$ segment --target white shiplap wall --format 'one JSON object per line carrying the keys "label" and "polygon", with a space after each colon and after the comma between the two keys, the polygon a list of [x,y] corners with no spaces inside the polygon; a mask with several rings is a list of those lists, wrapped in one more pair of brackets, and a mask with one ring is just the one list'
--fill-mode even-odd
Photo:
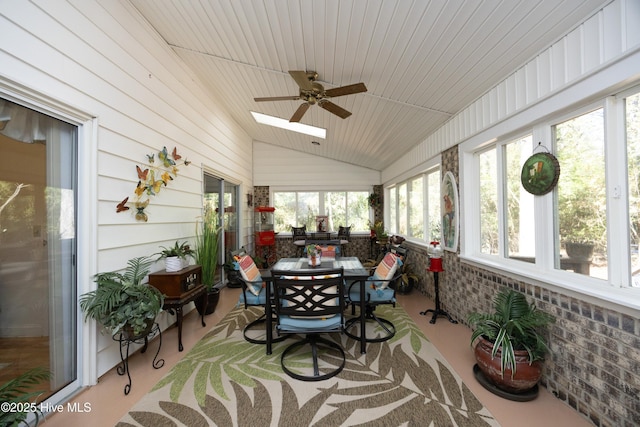
{"label": "white shiplap wall", "polygon": [[[79,256],[79,291],[83,292],[92,284],[91,277],[96,272],[123,268],[128,258],[156,253],[161,245],[171,244],[178,239],[193,239],[196,219],[201,208],[202,166],[219,173],[244,188],[252,188],[252,140],[226,113],[176,56],[128,3],[111,1],[70,0],[68,1],[0,2],[0,88],[8,97],[13,94],[6,88],[23,86],[56,104],[83,112],[77,116],[95,117],[95,132],[80,138],[80,158],[91,163],[86,175],[80,177],[80,229],[95,233]],[[170,150],[174,147],[193,164],[180,169],[180,175],[151,200],[148,210],[149,222],[137,222],[129,212],[116,214],[114,206],[126,196],[132,196],[137,182],[136,164],[143,165],[148,154],[160,151],[164,145]],[[85,383],[104,373],[119,361],[118,348],[111,338],[93,332],[83,332],[85,362],[96,368],[86,371]],[[91,353],[95,354],[99,354],[97,361],[90,360]],[[169,324],[165,314],[163,324]],[[247,219],[250,212],[242,212]]]}
{"label": "white shiplap wall", "polygon": [[253,146],[254,186],[269,186],[273,188],[304,189],[352,189],[371,190],[372,186],[380,183],[380,172],[370,169],[294,150],[284,148],[261,142],[256,141]]}
{"label": "white shiplap wall", "polygon": [[[493,127],[509,118],[521,113],[559,92],[568,90],[589,76],[597,73],[606,74],[620,62],[637,53],[640,49],[640,0],[615,0],[514,72],[510,76],[474,102],[388,168],[382,172],[382,181],[386,184],[391,183],[406,170],[419,165],[447,149],[456,145],[485,130]],[[608,84],[613,84],[640,77],[640,68],[632,61],[631,66],[625,66],[627,75],[616,75],[612,82],[603,79],[599,85],[593,85],[582,90],[576,98],[577,102],[611,88]],[[529,122],[541,119],[541,114],[550,114],[552,110],[530,115]],[[498,137],[501,133],[496,133],[491,137]]]}

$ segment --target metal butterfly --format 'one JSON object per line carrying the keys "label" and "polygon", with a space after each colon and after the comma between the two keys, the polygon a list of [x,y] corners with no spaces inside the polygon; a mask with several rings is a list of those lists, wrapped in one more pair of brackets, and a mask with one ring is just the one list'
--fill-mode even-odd
{"label": "metal butterfly", "polygon": [[137,164],[136,167],[136,168],[138,176],[140,180],[145,181],[147,180],[148,172],[149,174],[149,169],[145,169],[143,172],[141,169]]}
{"label": "metal butterfly", "polygon": [[158,153],[159,159],[163,161],[165,167],[169,167],[175,165],[175,161],[172,159],[170,157],[165,146],[164,148],[163,146],[163,150]]}
{"label": "metal butterfly", "polygon": [[119,203],[118,204],[116,210],[117,213],[131,209],[125,204],[128,202],[128,198],[130,197],[127,197]]}

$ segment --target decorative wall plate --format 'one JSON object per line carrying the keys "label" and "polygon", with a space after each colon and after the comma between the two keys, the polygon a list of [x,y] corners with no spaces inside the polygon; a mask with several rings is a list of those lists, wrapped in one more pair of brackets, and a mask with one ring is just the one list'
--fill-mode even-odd
{"label": "decorative wall plate", "polygon": [[525,190],[534,195],[543,195],[551,191],[557,184],[560,174],[560,166],[556,157],[549,153],[545,152],[534,154],[527,159],[522,167],[521,178],[521,182]]}

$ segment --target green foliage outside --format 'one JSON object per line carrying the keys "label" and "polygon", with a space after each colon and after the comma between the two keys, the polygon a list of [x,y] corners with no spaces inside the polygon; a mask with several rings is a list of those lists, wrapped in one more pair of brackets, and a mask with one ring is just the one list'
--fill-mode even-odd
{"label": "green foliage outside", "polygon": [[[306,226],[309,232],[316,230],[316,215],[325,215],[329,217],[328,230],[333,231],[338,230],[338,226],[353,226],[352,231],[368,231],[367,222],[369,218],[368,192],[347,192],[343,191],[329,192],[312,191],[308,192],[275,192],[273,205],[276,209],[274,213],[274,228],[276,232],[291,232],[291,226]],[[324,211],[320,212],[320,196],[323,196]]]}

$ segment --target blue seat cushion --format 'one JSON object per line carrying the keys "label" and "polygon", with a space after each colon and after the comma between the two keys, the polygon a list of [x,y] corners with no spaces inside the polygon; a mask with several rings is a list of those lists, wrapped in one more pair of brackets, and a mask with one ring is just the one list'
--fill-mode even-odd
{"label": "blue seat cushion", "polygon": [[[255,295],[251,292],[244,292],[240,293],[239,304],[244,305],[259,305],[264,306],[266,303],[266,288],[262,288],[259,293]],[[245,299],[245,293],[246,295],[246,302]]]}
{"label": "blue seat cushion", "polygon": [[278,328],[281,332],[300,333],[314,332],[316,331],[328,329],[338,329],[340,328],[342,316],[336,315],[327,318],[319,319],[318,318],[306,319],[298,317],[292,318],[292,317],[284,315],[280,317]]}
{"label": "blue seat cushion", "polygon": [[[379,289],[367,289],[365,296],[365,301],[376,302],[384,302],[395,303],[396,301],[394,297],[394,290],[389,288]],[[353,286],[349,295],[349,299],[353,302],[360,302],[360,286]]]}

